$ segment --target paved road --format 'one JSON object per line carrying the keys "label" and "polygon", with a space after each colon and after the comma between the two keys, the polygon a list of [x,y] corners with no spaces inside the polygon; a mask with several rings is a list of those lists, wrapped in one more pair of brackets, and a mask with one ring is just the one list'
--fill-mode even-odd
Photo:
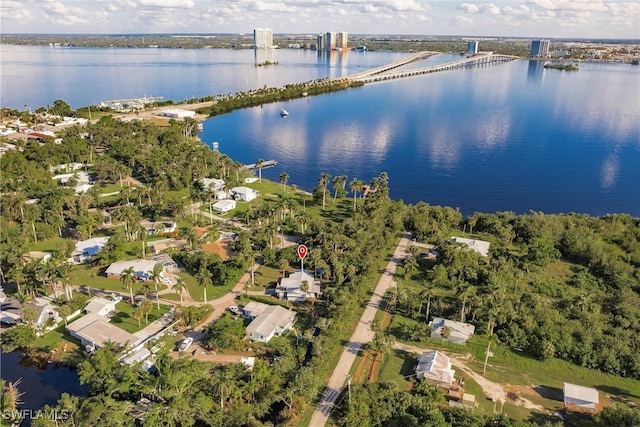
{"label": "paved road", "polygon": [[362,345],[372,340],[374,336],[371,326],[378,308],[386,291],[396,285],[393,276],[398,265],[407,255],[407,250],[411,243],[411,235],[407,232],[402,238],[377,285],[373,294],[353,334],[347,343],[323,394],[311,419],[310,426],[315,427],[320,427],[325,425],[335,405],[336,400],[345,384],[348,375]]}

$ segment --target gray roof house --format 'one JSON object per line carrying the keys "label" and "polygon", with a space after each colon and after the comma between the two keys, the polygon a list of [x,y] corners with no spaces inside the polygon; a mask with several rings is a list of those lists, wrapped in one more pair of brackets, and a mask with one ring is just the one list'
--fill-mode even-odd
{"label": "gray roof house", "polygon": [[460,237],[452,236],[451,241],[454,242],[460,243],[465,245],[472,250],[478,253],[483,257],[487,257],[489,252],[490,242],[475,239],[471,239]]}
{"label": "gray roof house", "polygon": [[449,327],[451,333],[448,339],[448,341],[459,344],[463,344],[475,333],[475,326],[470,324],[436,317],[428,324],[432,329],[431,338],[435,338],[442,339],[441,332],[444,327]]}
{"label": "gray roof house", "polygon": [[281,334],[292,327],[296,319],[296,313],[283,307],[274,305],[268,307],[253,320],[247,327],[247,335],[250,340],[260,342],[268,342],[273,336]]}

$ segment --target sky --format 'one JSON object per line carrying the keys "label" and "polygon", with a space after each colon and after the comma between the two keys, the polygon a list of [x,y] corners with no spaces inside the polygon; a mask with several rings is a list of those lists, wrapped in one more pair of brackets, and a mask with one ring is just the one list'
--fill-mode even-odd
{"label": "sky", "polygon": [[253,29],[260,27],[271,28],[276,35],[285,33],[314,34],[330,31],[346,31],[352,34],[389,34],[572,38],[640,39],[640,2],[636,0],[496,0],[492,2],[444,0],[286,0],[282,1],[258,0],[0,0],[0,33],[97,34],[193,33],[252,33]]}

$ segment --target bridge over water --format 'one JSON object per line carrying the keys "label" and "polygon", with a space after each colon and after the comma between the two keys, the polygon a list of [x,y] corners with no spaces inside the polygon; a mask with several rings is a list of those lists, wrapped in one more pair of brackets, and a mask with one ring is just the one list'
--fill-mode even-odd
{"label": "bridge over water", "polygon": [[367,83],[389,80],[443,71],[465,68],[473,66],[488,65],[497,64],[511,61],[519,58],[516,56],[497,54],[481,54],[442,64],[420,68],[403,70],[404,71],[389,72],[392,70],[408,64],[422,60],[439,53],[426,51],[417,53],[405,59],[370,70],[348,76],[346,78],[352,80]]}

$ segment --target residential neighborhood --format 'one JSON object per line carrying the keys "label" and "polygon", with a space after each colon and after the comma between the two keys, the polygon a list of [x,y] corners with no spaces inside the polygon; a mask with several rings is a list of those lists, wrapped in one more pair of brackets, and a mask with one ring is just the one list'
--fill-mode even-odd
{"label": "residential neighborhood", "polygon": [[[126,407],[125,418],[142,422],[173,410],[178,425],[224,419],[230,425],[352,425],[365,417],[362,408],[379,408],[382,402],[417,419],[424,415],[396,405],[409,399],[441,416],[497,422],[504,418],[523,426],[540,416],[551,422],[597,420],[617,414],[619,401],[635,406],[636,364],[635,342],[628,336],[634,324],[635,293],[627,287],[635,273],[635,258],[622,255],[638,225],[622,215],[602,218],[556,215],[475,214],[465,218],[456,209],[425,204],[409,205],[389,199],[389,176],[383,172],[368,181],[323,173],[312,191],[299,190],[285,171],[267,180],[255,162],[253,171],[204,145],[189,133],[189,123],[175,120],[162,126],[140,120],[122,121],[105,114],[84,128],[62,127],[49,138],[19,140],[0,157],[3,172],[2,191],[1,312],[3,352],[22,351],[26,357],[74,366],[88,391],[80,404],[84,411],[97,410],[96,400]],[[594,348],[586,354],[580,342],[590,336]],[[156,398],[144,393],[139,382],[158,390]],[[380,425],[395,422],[376,412]],[[243,414],[243,421],[235,424],[231,413]],[[605,297],[603,288],[620,298]],[[134,394],[120,392],[122,383]],[[603,313],[615,309],[615,319]]]}

